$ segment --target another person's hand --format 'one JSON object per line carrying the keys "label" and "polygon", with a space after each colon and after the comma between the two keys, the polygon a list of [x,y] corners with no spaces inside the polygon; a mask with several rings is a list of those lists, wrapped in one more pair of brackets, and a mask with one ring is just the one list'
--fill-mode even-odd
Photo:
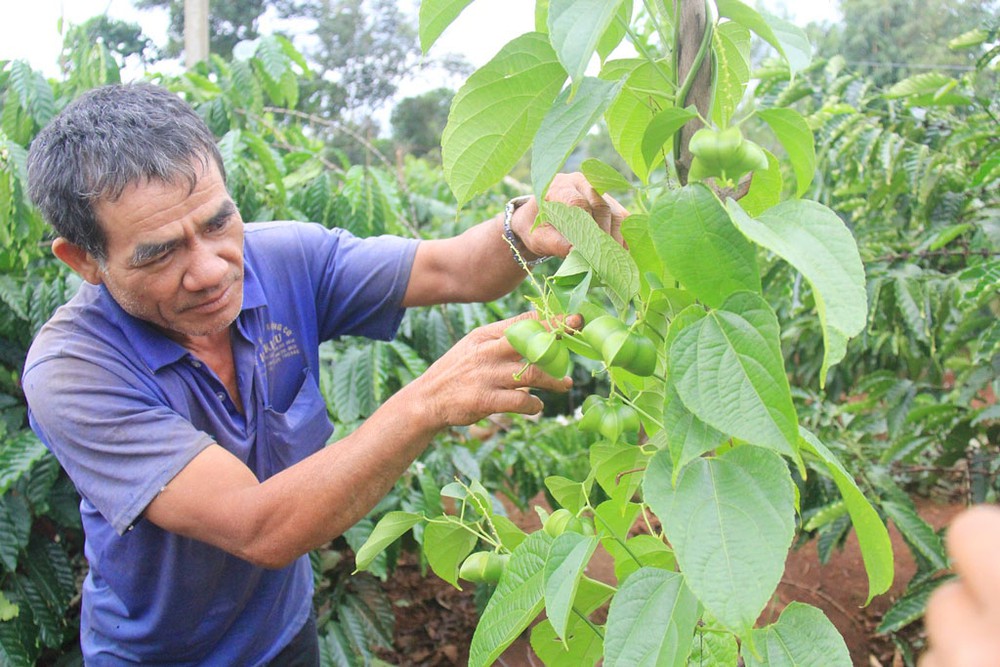
{"label": "another person's hand", "polygon": [[[621,223],[628,214],[626,209],[610,195],[600,196],[581,173],[556,175],[545,197],[546,201],[556,202],[580,208],[590,213],[600,228],[622,244]],[[537,201],[533,199],[516,209],[511,222],[511,228],[530,253],[536,256],[554,256],[565,257],[571,249],[571,244],[550,224],[535,226],[535,219],[539,211]]]}
{"label": "another person's hand", "polygon": [[[507,412],[526,414],[536,414],[543,408],[542,400],[527,391],[533,388],[562,393],[568,391],[572,385],[570,378],[553,378],[533,365],[516,377],[525,364],[524,359],[513,348],[504,336],[505,329],[516,321],[536,317],[535,313],[526,313],[515,317],[490,324],[473,330],[433,364],[410,386],[421,391],[418,399],[426,402],[427,409],[439,428],[471,424],[492,414]],[[574,315],[566,318],[566,325],[575,329],[582,327],[582,317]]]}
{"label": "another person's hand", "polygon": [[931,597],[924,617],[930,647],[920,660],[919,667],[995,667],[1000,665],[1000,508],[986,505],[971,508],[960,515],[952,522],[947,534],[947,545],[958,580],[941,585]]}

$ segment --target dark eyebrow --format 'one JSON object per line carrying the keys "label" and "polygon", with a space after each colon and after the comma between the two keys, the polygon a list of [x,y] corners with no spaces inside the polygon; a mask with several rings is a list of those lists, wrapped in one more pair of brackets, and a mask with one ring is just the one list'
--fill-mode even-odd
{"label": "dark eyebrow", "polygon": [[[163,242],[137,245],[129,262],[130,266],[137,267],[171,250],[182,242],[181,238]],[[231,217],[236,213],[236,208],[232,200],[227,199],[210,219],[201,225],[201,230],[217,226]]]}

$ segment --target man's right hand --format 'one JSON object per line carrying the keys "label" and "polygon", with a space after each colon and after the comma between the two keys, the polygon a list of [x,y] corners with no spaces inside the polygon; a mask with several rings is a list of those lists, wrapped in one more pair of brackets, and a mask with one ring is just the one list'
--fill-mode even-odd
{"label": "man's right hand", "polygon": [[[535,317],[534,312],[521,315],[475,329],[462,339],[410,386],[410,390],[419,391],[419,399],[425,401],[430,417],[435,420],[437,429],[471,424],[494,413],[511,412],[525,414],[537,414],[544,405],[539,398],[529,393],[528,389],[539,389],[557,392],[567,392],[573,384],[569,377],[554,378],[532,365],[515,378],[526,362],[504,337],[504,330],[516,321]],[[581,317],[573,315],[567,318],[567,325],[575,329],[582,325]]]}

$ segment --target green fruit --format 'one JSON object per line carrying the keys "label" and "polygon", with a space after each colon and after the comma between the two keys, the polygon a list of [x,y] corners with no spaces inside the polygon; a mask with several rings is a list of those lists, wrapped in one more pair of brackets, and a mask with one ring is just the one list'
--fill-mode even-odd
{"label": "green fruit", "polygon": [[734,156],[732,164],[725,167],[726,175],[735,181],[742,177],[745,174],[752,171],[764,171],[768,169],[769,163],[765,152],[756,144],[746,140],[739,148]]}
{"label": "green fruit", "polygon": [[602,420],[603,416],[607,409],[605,400],[596,395],[590,395],[585,400],[582,409],[582,417],[577,427],[582,431],[587,432],[599,432],[599,427]]}
{"label": "green fruit", "polygon": [[614,316],[608,315],[602,315],[586,325],[581,333],[581,338],[596,351],[602,351],[605,340],[610,336],[616,332],[628,331],[626,325]]}
{"label": "green fruit", "polygon": [[622,368],[637,375],[644,376],[652,375],[655,371],[657,358],[657,352],[655,344],[649,338],[635,331],[614,333],[606,339],[602,348],[602,355],[607,365]]}
{"label": "green fruit", "polygon": [[717,172],[724,169],[727,164],[731,164],[734,155],[743,142],[743,137],[738,127],[734,126],[721,131],[705,128],[700,129],[692,135],[688,147],[693,156],[699,159],[705,168],[712,172]]}
{"label": "green fruit", "polygon": [[543,526],[543,530],[551,537],[555,538],[562,534],[567,528],[571,520],[576,517],[570,511],[564,508],[561,508],[554,511],[546,520]]}
{"label": "green fruit", "polygon": [[554,333],[544,331],[541,333],[537,333],[527,341],[527,347],[524,355],[527,360],[532,363],[543,364],[549,363],[557,357],[559,350],[562,346],[556,338]]}
{"label": "green fruit", "polygon": [[511,324],[503,333],[512,346],[518,353],[527,358],[528,343],[536,335],[546,333],[546,329],[538,320],[530,319],[525,319]]}
{"label": "green fruit", "polygon": [[475,583],[497,583],[509,559],[509,555],[495,552],[479,551],[471,554],[465,559],[460,568],[459,573],[459,578]]}
{"label": "green fruit", "polygon": [[557,340],[554,354],[545,361],[540,360],[534,364],[543,371],[556,378],[563,378],[568,374],[571,367],[571,360],[568,349]]}

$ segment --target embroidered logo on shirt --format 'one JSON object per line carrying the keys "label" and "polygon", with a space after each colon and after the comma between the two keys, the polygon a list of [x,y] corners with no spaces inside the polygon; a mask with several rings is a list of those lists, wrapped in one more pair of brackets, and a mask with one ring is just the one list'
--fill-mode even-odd
{"label": "embroidered logo on shirt", "polygon": [[257,345],[259,361],[266,367],[269,372],[282,361],[301,355],[301,349],[295,338],[293,330],[283,324],[275,322],[269,322],[266,328],[266,335],[258,338]]}

